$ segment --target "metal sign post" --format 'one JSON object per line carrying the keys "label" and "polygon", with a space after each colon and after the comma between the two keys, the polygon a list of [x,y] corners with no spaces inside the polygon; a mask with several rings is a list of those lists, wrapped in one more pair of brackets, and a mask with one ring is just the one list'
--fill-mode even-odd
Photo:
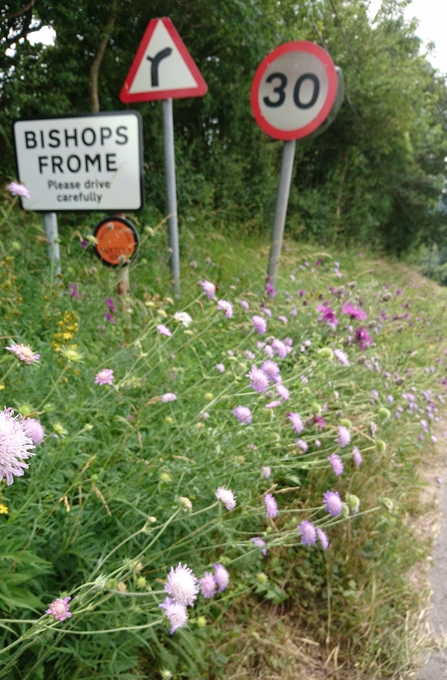
{"label": "metal sign post", "polygon": [[53,266],[53,271],[55,276],[59,276],[61,274],[60,251],[58,233],[57,214],[54,212],[44,213],[43,219],[45,231],[48,243],[47,248],[47,254]]}
{"label": "metal sign post", "polygon": [[305,41],[294,41],[280,46],[271,52],[260,64],[255,74],[251,91],[251,107],[256,121],[263,131],[275,139],[284,140],[282,163],[268,267],[269,282],[275,286],[281,250],[293,168],[296,140],[311,135],[327,122],[326,127],[332,122],[341,103],[340,97],[337,110],[335,106],[339,82],[336,69],[329,54],[321,47],[313,43]]}
{"label": "metal sign post", "polygon": [[169,18],[158,18],[149,22],[121,91],[120,98],[123,103],[128,103],[144,101],[162,100],[164,141],[165,173],[168,215],[169,242],[174,288],[178,293],[180,284],[180,265],[175,167],[172,98],[179,98],[204,96],[208,89],[206,83],[177,31]]}
{"label": "metal sign post", "polygon": [[173,107],[172,98],[162,100],[163,116],[164,148],[165,164],[165,177],[167,198],[168,216],[169,244],[171,255],[171,265],[173,276],[174,290],[178,294],[180,283],[180,266],[179,249],[178,226],[176,187],[175,162],[173,118]]}

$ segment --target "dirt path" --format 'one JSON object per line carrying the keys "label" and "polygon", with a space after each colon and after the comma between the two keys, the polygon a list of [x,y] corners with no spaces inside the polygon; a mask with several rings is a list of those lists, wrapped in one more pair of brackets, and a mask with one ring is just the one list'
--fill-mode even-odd
{"label": "dirt path", "polygon": [[[429,579],[432,590],[431,605],[428,614],[428,627],[436,638],[444,638],[444,644],[439,639],[437,647],[432,649],[427,656],[425,662],[418,675],[416,680],[445,680],[447,676],[447,589],[447,490],[446,469],[443,465],[442,483],[440,492],[434,494],[439,498],[438,512],[439,522],[437,534],[432,548],[433,565],[429,572]],[[435,480],[431,479],[431,489],[436,488],[433,483]]]}

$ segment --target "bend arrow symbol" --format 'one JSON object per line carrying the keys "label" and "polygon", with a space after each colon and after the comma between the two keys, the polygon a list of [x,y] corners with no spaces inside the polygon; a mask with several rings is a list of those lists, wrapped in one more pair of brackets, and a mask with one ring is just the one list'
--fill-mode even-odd
{"label": "bend arrow symbol", "polygon": [[146,59],[151,62],[151,87],[159,87],[158,69],[160,62],[167,57],[172,53],[172,48],[168,47],[158,52],[154,57],[147,56]]}

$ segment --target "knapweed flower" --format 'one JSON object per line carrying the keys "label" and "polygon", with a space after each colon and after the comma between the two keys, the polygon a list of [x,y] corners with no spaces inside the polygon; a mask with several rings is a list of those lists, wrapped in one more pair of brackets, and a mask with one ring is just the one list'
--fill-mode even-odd
{"label": "knapweed flower", "polygon": [[113,369],[104,369],[96,374],[95,379],[95,384],[104,385],[108,384],[109,385],[113,384],[114,377],[114,373]]}
{"label": "knapweed flower", "polygon": [[233,314],[233,307],[231,303],[227,301],[223,300],[219,300],[217,304],[217,308],[225,313],[225,316],[229,319],[231,319]]}
{"label": "knapweed flower", "polygon": [[348,315],[353,319],[360,320],[367,320],[367,313],[363,310],[354,306],[354,305],[350,303],[346,303],[342,305],[342,313]]}
{"label": "knapweed flower", "polygon": [[29,190],[23,184],[12,181],[7,186],[7,188],[13,196],[18,196],[23,197],[29,199],[30,195]]}
{"label": "knapweed flower", "polygon": [[253,537],[250,539],[254,546],[260,549],[262,553],[265,556],[267,554],[267,550],[265,541],[259,537]]}
{"label": "knapweed flower", "polygon": [[326,491],[323,496],[323,500],[325,509],[330,515],[334,517],[340,514],[343,509],[343,505],[338,492],[330,491]]}
{"label": "knapweed flower", "polygon": [[266,320],[262,317],[258,315],[254,315],[252,318],[253,326],[256,333],[262,334],[266,333],[267,329],[267,324]]}
{"label": "knapweed flower", "polygon": [[316,543],[316,539],[317,537],[316,533],[316,529],[312,522],[307,520],[303,520],[297,527],[299,533],[301,537],[301,543],[305,545],[311,545]]}
{"label": "knapweed flower", "polygon": [[53,616],[54,620],[58,620],[62,622],[66,619],[71,617],[72,615],[69,609],[70,605],[68,604],[72,597],[67,597],[65,598],[58,598],[53,601],[50,605],[48,610],[45,612]]}
{"label": "knapweed flower", "polygon": [[327,323],[331,328],[335,329],[338,323],[338,319],[337,318],[334,310],[329,306],[323,304],[317,307],[317,311],[320,312],[318,319],[319,322]]}
{"label": "knapweed flower", "polygon": [[354,463],[357,468],[361,465],[363,459],[358,447],[354,446],[353,449],[353,457]]}
{"label": "knapweed flower", "polygon": [[34,444],[39,445],[41,444],[45,436],[45,429],[37,419],[28,418],[22,421],[23,428],[27,436],[31,439]]}
{"label": "knapweed flower", "polygon": [[228,587],[230,578],[229,573],[225,567],[219,563],[214,565],[215,574],[214,578],[218,588],[218,592],[222,592]]}
{"label": "knapweed flower", "polygon": [[277,295],[277,293],[274,287],[270,282],[270,278],[268,275],[266,278],[265,290],[267,294],[268,295],[273,298]]}
{"label": "knapweed flower", "polygon": [[252,415],[251,410],[247,407],[242,406],[238,405],[233,411],[233,414],[237,419],[240,422],[246,425],[252,423]]}
{"label": "knapweed flower", "polygon": [[277,383],[281,381],[280,373],[280,369],[277,363],[271,360],[267,360],[262,363],[261,369],[267,376],[272,382]]}
{"label": "knapweed flower", "polygon": [[163,324],[158,324],[157,327],[158,332],[162,335],[169,337],[173,336],[172,335],[172,332]]}
{"label": "knapweed flower", "polygon": [[188,614],[185,606],[177,602],[168,596],[158,607],[162,608],[171,625],[170,632],[171,635],[178,629],[183,627],[186,623],[188,619]]}
{"label": "knapweed flower", "polygon": [[209,299],[213,299],[215,297],[216,293],[216,285],[206,280],[201,283],[203,290],[205,294]]}
{"label": "knapweed flower", "polygon": [[232,511],[236,506],[236,497],[233,492],[225,487],[218,487],[215,494],[216,498],[223,503],[227,510]]}
{"label": "knapweed flower", "polygon": [[263,393],[268,389],[269,383],[269,379],[265,373],[260,369],[255,366],[253,366],[250,371],[246,376],[250,379],[250,387],[257,392]]}
{"label": "knapweed flower", "polygon": [[180,323],[187,328],[189,327],[192,322],[192,318],[191,317],[188,313],[184,312],[176,312],[174,315],[174,319]]}
{"label": "knapweed flower", "polygon": [[337,441],[340,447],[343,448],[350,443],[351,439],[351,436],[349,431],[347,427],[346,427],[342,425],[338,427],[338,434]]}
{"label": "knapweed flower", "polygon": [[202,594],[205,599],[209,599],[214,596],[217,586],[214,576],[211,572],[205,572],[203,577],[199,581]]}
{"label": "knapweed flower", "polygon": [[372,344],[372,340],[370,335],[365,327],[362,327],[357,330],[355,334],[355,338],[361,350],[365,350]]}
{"label": "knapweed flower", "polygon": [[299,414],[292,412],[290,412],[286,414],[292,425],[296,433],[296,434],[300,434],[304,429],[304,426],[301,418]]}
{"label": "knapweed flower", "polygon": [[343,472],[344,468],[342,459],[336,454],[334,453],[329,456],[328,455],[328,459],[336,476],[340,476]]}
{"label": "knapweed flower", "polygon": [[267,493],[264,497],[264,501],[266,510],[266,518],[273,518],[277,516],[278,512],[278,508],[276,500],[271,493]]}
{"label": "knapweed flower", "polygon": [[333,353],[337,360],[345,366],[349,366],[350,365],[349,360],[346,354],[346,353],[339,349],[334,349]]}
{"label": "knapweed flower", "polygon": [[268,466],[263,466],[261,470],[261,473],[263,477],[267,479],[271,477],[271,468]]}
{"label": "knapweed flower", "polygon": [[221,373],[225,372],[225,368],[224,364],[220,363],[216,364],[215,368]]}
{"label": "knapweed flower", "polygon": [[327,549],[329,545],[329,540],[326,533],[325,533],[322,529],[318,528],[316,530],[317,536],[321,543],[323,550]]}
{"label": "knapweed flower", "polygon": [[116,323],[115,319],[112,314],[108,311],[105,311],[104,314],[105,319],[111,323],[114,324]]}
{"label": "knapweed flower", "polygon": [[172,402],[176,400],[177,400],[177,395],[173,393],[166,393],[161,396],[161,401],[164,403]]}
{"label": "knapweed flower", "polygon": [[110,311],[110,312],[115,313],[117,310],[114,304],[112,299],[110,297],[106,297],[105,302]]}
{"label": "knapweed flower", "polygon": [[5,349],[13,353],[17,358],[23,362],[28,365],[34,363],[40,359],[40,354],[34,353],[30,347],[23,344],[17,344],[12,342],[10,347],[5,347]]}
{"label": "knapweed flower", "polygon": [[192,606],[196,598],[199,591],[198,582],[192,570],[185,565],[179,563],[177,567],[172,567],[168,575],[164,588],[165,592],[176,602],[184,606]]}
{"label": "knapweed flower", "polygon": [[14,409],[5,407],[3,411],[0,411],[0,481],[5,475],[7,484],[10,485],[14,482],[13,476],[23,476],[23,469],[28,469],[28,465],[22,461],[34,455],[30,450],[35,448],[32,439],[25,430],[23,426],[23,419],[19,416],[14,417]]}
{"label": "knapweed flower", "polygon": [[83,292],[80,289],[77,284],[71,283],[69,283],[68,286],[69,292],[69,296],[75,299],[75,300],[80,298],[83,296]]}

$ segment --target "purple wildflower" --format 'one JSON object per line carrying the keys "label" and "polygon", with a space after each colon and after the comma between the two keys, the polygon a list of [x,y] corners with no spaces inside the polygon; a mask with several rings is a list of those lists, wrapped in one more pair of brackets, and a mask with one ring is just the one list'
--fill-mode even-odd
{"label": "purple wildflower", "polygon": [[277,384],[275,388],[278,395],[285,401],[289,400],[290,394],[288,388],[281,384]]}
{"label": "purple wildflower", "polygon": [[269,384],[269,380],[266,374],[260,369],[255,366],[253,366],[250,371],[246,376],[246,377],[250,378],[250,387],[256,391],[261,393],[265,392],[268,388]]}
{"label": "purple wildflower", "polygon": [[203,281],[201,284],[204,292],[206,296],[210,299],[214,299],[216,292],[216,285],[208,281]]}
{"label": "purple wildflower", "polygon": [[161,401],[164,403],[172,402],[176,400],[177,400],[177,395],[174,393],[166,393],[161,396]]}
{"label": "purple wildflower", "polygon": [[297,439],[299,440],[296,440],[296,444],[300,450],[304,453],[306,453],[308,449],[308,443],[301,439]]}
{"label": "purple wildflower", "polygon": [[253,315],[252,320],[255,332],[260,334],[264,334],[267,330],[267,324],[266,320],[262,317],[258,315]]}
{"label": "purple wildflower", "polygon": [[337,441],[340,447],[343,448],[350,443],[351,437],[350,433],[347,427],[343,426],[339,426],[338,429],[338,434]]}
{"label": "purple wildflower", "polygon": [[361,350],[367,349],[372,343],[371,337],[365,327],[362,327],[357,330],[355,334],[355,338]]}
{"label": "purple wildflower", "polygon": [[354,306],[350,303],[346,303],[342,305],[342,313],[348,315],[353,319],[360,320],[367,320],[367,313],[363,310]]}
{"label": "purple wildflower", "polygon": [[75,299],[75,300],[80,298],[83,296],[83,292],[79,289],[78,285],[73,283],[69,283],[68,285],[69,291],[69,296]]}
{"label": "purple wildflower", "polygon": [[110,297],[106,297],[105,302],[110,311],[110,312],[115,313],[117,310],[114,304],[112,299]]}
{"label": "purple wildflower", "polygon": [[267,376],[272,382],[277,383],[280,381],[280,369],[277,363],[271,360],[267,360],[262,363],[261,369]]}
{"label": "purple wildflower", "polygon": [[233,307],[231,303],[227,301],[223,300],[219,300],[217,306],[219,310],[224,312],[226,317],[231,320],[233,313]]}
{"label": "purple wildflower", "polygon": [[202,594],[205,599],[209,599],[215,595],[217,585],[214,576],[211,572],[205,572],[203,577],[199,581],[201,589]]}
{"label": "purple wildflower", "polygon": [[168,575],[164,588],[165,592],[176,602],[184,606],[192,606],[197,596],[199,589],[196,578],[192,570],[185,565],[179,563],[177,567],[172,567]]}
{"label": "purple wildflower", "polygon": [[115,322],[115,320],[111,313],[108,311],[107,310],[104,314],[104,316],[110,323],[114,324]]}
{"label": "purple wildflower", "polygon": [[54,620],[58,620],[62,622],[66,619],[72,616],[69,609],[70,605],[68,604],[72,597],[68,597],[64,598],[58,598],[53,601],[50,605],[48,610],[45,612],[53,616]]}
{"label": "purple wildflower", "polygon": [[275,338],[273,341],[271,346],[274,352],[281,358],[285,358],[288,354],[289,350],[285,343],[280,340]]}
{"label": "purple wildflower", "polygon": [[12,341],[11,346],[4,348],[8,351],[12,352],[17,358],[23,362],[28,365],[37,361],[40,359],[40,354],[34,353],[30,347],[23,344],[17,344]]}
{"label": "purple wildflower", "polygon": [[333,353],[337,360],[345,366],[350,366],[349,361],[347,356],[346,353],[339,349],[335,349]]}
{"label": "purple wildflower", "polygon": [[216,364],[215,368],[221,373],[225,372],[225,368],[224,364],[220,363]]}
{"label": "purple wildflower", "polygon": [[244,352],[244,356],[250,360],[253,361],[256,357],[255,353],[250,351],[251,350],[245,350]]}
{"label": "purple wildflower", "polygon": [[290,412],[286,414],[292,425],[296,433],[296,434],[300,434],[304,429],[304,426],[301,418],[299,414],[291,412]]}
{"label": "purple wildflower", "polygon": [[317,537],[316,533],[316,529],[313,523],[307,520],[303,520],[297,527],[298,531],[301,536],[301,543],[305,545],[311,545],[316,543],[316,539]]}
{"label": "purple wildflower", "polygon": [[271,493],[267,493],[264,497],[264,501],[266,510],[266,518],[273,518],[277,516],[278,512],[278,508],[276,500]]}
{"label": "purple wildflower", "polygon": [[233,415],[238,419],[238,421],[246,425],[252,423],[252,415],[250,409],[246,407],[238,405],[233,411]]}
{"label": "purple wildflower", "polygon": [[265,541],[259,537],[253,537],[250,539],[254,546],[260,549],[261,549],[262,555],[266,555],[267,554],[267,550]]}
{"label": "purple wildflower", "polygon": [[28,465],[22,461],[34,455],[30,450],[35,448],[32,439],[23,426],[23,419],[19,416],[14,417],[14,409],[5,407],[3,411],[0,411],[0,481],[5,475],[7,484],[10,485],[14,482],[13,476],[23,476],[23,469],[28,469]]}
{"label": "purple wildflower", "polygon": [[278,317],[278,321],[279,320],[286,325],[287,325],[288,321],[287,317],[286,317],[283,315],[279,315]]}
{"label": "purple wildflower", "polygon": [[315,413],[313,417],[315,425],[321,430],[324,429],[325,425],[325,422],[322,416],[316,414]]}
{"label": "purple wildflower", "polygon": [[158,324],[157,327],[158,332],[162,335],[169,337],[173,336],[172,335],[172,332],[163,324]]}
{"label": "purple wildflower", "polygon": [[270,402],[265,405],[265,408],[270,409],[276,408],[277,407],[281,405],[281,400],[275,400],[271,402]]}
{"label": "purple wildflower", "polygon": [[113,369],[104,369],[96,374],[95,379],[95,384],[104,385],[106,384],[111,385],[114,379],[114,373]]}
{"label": "purple wildflower", "polygon": [[333,517],[337,516],[341,513],[343,508],[341,499],[338,492],[330,491],[326,491],[323,496],[323,500],[326,512],[327,512]]}
{"label": "purple wildflower", "polygon": [[328,456],[328,459],[336,476],[340,476],[343,472],[344,468],[342,459],[335,453]]}
{"label": "purple wildflower", "polygon": [[186,623],[188,619],[188,614],[185,606],[177,602],[170,597],[166,597],[163,603],[158,606],[163,609],[171,625],[170,632],[171,635],[178,629],[183,627]]}
{"label": "purple wildflower", "polygon": [[216,584],[218,587],[218,592],[222,592],[228,587],[230,578],[229,574],[226,568],[222,564],[218,563],[219,564],[214,564],[215,576],[214,576]]}
{"label": "purple wildflower", "polygon": [[83,248],[87,248],[88,246],[88,241],[84,238],[83,237],[80,241],[80,247]]}
{"label": "purple wildflower", "polygon": [[329,545],[329,540],[326,533],[321,529],[317,527],[316,532],[319,540],[320,540],[323,550],[327,549]]}
{"label": "purple wildflower", "polygon": [[266,279],[265,290],[267,294],[268,295],[273,298],[277,295],[277,293],[274,287],[270,282],[270,278],[267,274]]}
{"label": "purple wildflower", "polygon": [[271,477],[271,468],[268,466],[263,466],[261,472],[262,476],[267,479]]}
{"label": "purple wildflower", "polygon": [[22,421],[24,431],[27,436],[31,439],[34,444],[39,445],[41,444],[45,436],[45,429],[37,419],[28,418]]}
{"label": "purple wildflower", "polygon": [[221,501],[228,511],[232,511],[236,506],[236,498],[233,492],[225,487],[218,487],[218,488],[215,494],[216,498]]}
{"label": "purple wildflower", "polygon": [[246,311],[248,311],[249,307],[249,303],[243,300],[240,300],[240,304],[242,308]]}
{"label": "purple wildflower", "polygon": [[331,328],[335,329],[338,323],[338,319],[337,318],[334,310],[329,306],[323,304],[317,307],[317,311],[320,312],[318,319],[319,322],[323,322],[328,324]]}
{"label": "purple wildflower", "polygon": [[28,189],[23,184],[15,182],[10,182],[7,186],[7,188],[13,196],[17,195],[21,197],[29,199],[30,198],[30,194]]}

